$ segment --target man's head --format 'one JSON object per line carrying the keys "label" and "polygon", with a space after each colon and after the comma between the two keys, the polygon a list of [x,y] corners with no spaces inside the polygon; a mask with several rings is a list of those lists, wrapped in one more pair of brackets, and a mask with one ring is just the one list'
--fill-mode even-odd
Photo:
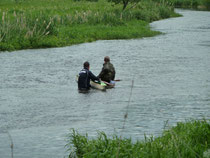
{"label": "man's head", "polygon": [[104,58],[104,62],[110,62],[110,60],[109,56],[105,56]]}
{"label": "man's head", "polygon": [[89,69],[90,65],[88,61],[86,61],[86,63],[85,61],[83,65],[84,67],[85,68]]}

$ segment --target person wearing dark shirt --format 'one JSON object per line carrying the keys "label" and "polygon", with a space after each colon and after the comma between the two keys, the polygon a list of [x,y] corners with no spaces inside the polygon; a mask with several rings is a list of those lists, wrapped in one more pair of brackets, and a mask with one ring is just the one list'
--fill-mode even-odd
{"label": "person wearing dark shirt", "polygon": [[114,80],[115,76],[115,69],[113,65],[110,61],[110,59],[107,55],[105,58],[104,56],[104,62],[103,67],[99,75],[97,76],[103,81],[105,81],[109,83]]}
{"label": "person wearing dark shirt", "polygon": [[89,62],[86,61],[83,65],[85,67],[80,71],[78,79],[78,89],[81,90],[89,90],[91,86],[90,84],[90,80],[95,81],[96,81],[100,82],[99,78],[94,75],[89,69],[90,69],[90,65]]}

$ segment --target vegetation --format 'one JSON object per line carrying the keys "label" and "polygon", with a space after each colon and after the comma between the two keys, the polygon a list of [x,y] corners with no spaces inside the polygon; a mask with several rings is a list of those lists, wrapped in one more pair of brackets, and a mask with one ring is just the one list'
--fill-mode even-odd
{"label": "vegetation", "polygon": [[190,8],[195,9],[206,10],[210,10],[210,0],[154,0],[157,2],[163,2],[172,4],[174,7],[179,8]]}
{"label": "vegetation", "polygon": [[93,41],[101,39],[123,39],[138,38],[152,36],[159,34],[159,32],[151,31],[148,23],[155,20],[177,16],[174,12],[173,6],[151,1],[153,0],[143,0],[134,7],[130,4],[128,8],[122,11],[122,6],[118,5],[113,5],[113,3],[102,0],[56,0],[0,0],[0,51],[10,50],[9,51],[21,49],[32,48],[57,47]]}
{"label": "vegetation", "polygon": [[133,6],[137,5],[141,0],[109,0],[107,1],[112,2],[116,4],[123,4],[123,8],[122,8],[124,11],[129,3],[131,4],[135,4]]}
{"label": "vegetation", "polygon": [[138,141],[134,144],[131,139],[126,138],[122,139],[117,136],[113,136],[112,138],[108,138],[105,133],[101,132],[98,133],[98,137],[94,139],[89,139],[87,133],[85,136],[80,134],[74,130],[71,133],[68,138],[69,143],[67,145],[70,151],[69,158],[75,158],[73,157],[84,158],[131,158],[185,158],[206,157],[210,157],[210,126],[209,121],[204,120],[200,121],[196,120],[192,120],[184,123],[177,123],[177,126],[173,127],[170,129],[164,131],[161,137],[156,138],[152,137],[149,138],[145,136],[145,141]]}

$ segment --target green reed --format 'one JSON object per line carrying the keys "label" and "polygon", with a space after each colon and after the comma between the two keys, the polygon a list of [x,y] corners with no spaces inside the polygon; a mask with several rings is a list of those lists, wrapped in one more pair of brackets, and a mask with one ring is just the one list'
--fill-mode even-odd
{"label": "green reed", "polygon": [[154,0],[154,1],[163,3],[161,2],[163,2],[172,4],[174,7],[183,8],[189,8],[203,10],[210,10],[210,0]]}
{"label": "green reed", "polygon": [[[15,1],[9,0],[2,0],[0,3],[0,50],[10,50],[30,48],[55,47],[94,41],[100,39],[119,39],[140,38],[140,37],[156,35],[158,33],[150,30],[147,23],[156,20],[177,16],[174,12],[173,8],[169,5],[161,5],[158,3],[152,1],[144,0],[133,8],[128,9],[124,11],[121,10],[121,6],[112,6],[112,4],[102,0],[97,2],[83,1],[51,0],[53,1],[45,0],[36,0],[38,1],[24,0]],[[137,31],[134,27],[143,29]],[[128,30],[130,26],[134,30]]]}
{"label": "green reed", "polygon": [[[145,137],[145,139],[134,142],[130,139],[124,138],[122,139],[115,135],[111,139],[103,132],[98,132],[97,138],[91,139],[86,135],[82,135],[74,130],[69,134],[67,146],[70,152],[69,157],[72,158],[76,157],[81,158],[117,158],[115,157],[124,158],[124,157],[131,158],[191,158],[209,156],[210,142],[210,127],[209,120],[193,120],[183,123],[177,123],[177,125],[167,130],[164,130],[162,136],[156,138],[154,137]],[[119,148],[119,153],[117,152]]]}

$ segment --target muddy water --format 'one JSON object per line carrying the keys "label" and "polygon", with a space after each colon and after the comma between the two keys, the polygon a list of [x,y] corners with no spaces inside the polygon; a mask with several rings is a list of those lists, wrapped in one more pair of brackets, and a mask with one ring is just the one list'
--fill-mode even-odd
{"label": "muddy water", "polygon": [[[183,10],[176,10],[185,16],[164,20],[152,23],[151,27],[167,34],[149,38],[130,40],[123,40],[101,41],[61,48],[16,51],[11,53],[0,53],[0,157],[11,157],[10,146],[10,141],[7,132],[8,130],[12,137],[14,144],[14,158],[44,158],[48,157],[55,158],[62,158],[68,154],[65,147],[66,142],[66,136],[71,128],[77,129],[81,133],[87,133],[91,136],[95,136],[98,130],[106,132],[109,135],[116,133],[125,137],[132,137],[133,140],[139,139],[143,139],[144,133],[159,136],[167,120],[172,127],[177,122],[192,118],[200,119],[204,117],[210,119],[210,12],[203,12]],[[89,94],[82,94],[77,92],[77,86],[75,80],[75,76],[80,70],[84,61],[88,60],[91,65],[91,69],[94,74],[98,74],[101,70],[104,55],[109,55],[117,71],[116,78],[123,80],[116,84],[116,87],[105,92],[95,90],[91,90]],[[130,92],[131,90],[132,80],[134,80],[131,99],[128,110],[128,118],[126,121],[125,128],[122,132],[123,122],[123,117],[127,109]]]}

